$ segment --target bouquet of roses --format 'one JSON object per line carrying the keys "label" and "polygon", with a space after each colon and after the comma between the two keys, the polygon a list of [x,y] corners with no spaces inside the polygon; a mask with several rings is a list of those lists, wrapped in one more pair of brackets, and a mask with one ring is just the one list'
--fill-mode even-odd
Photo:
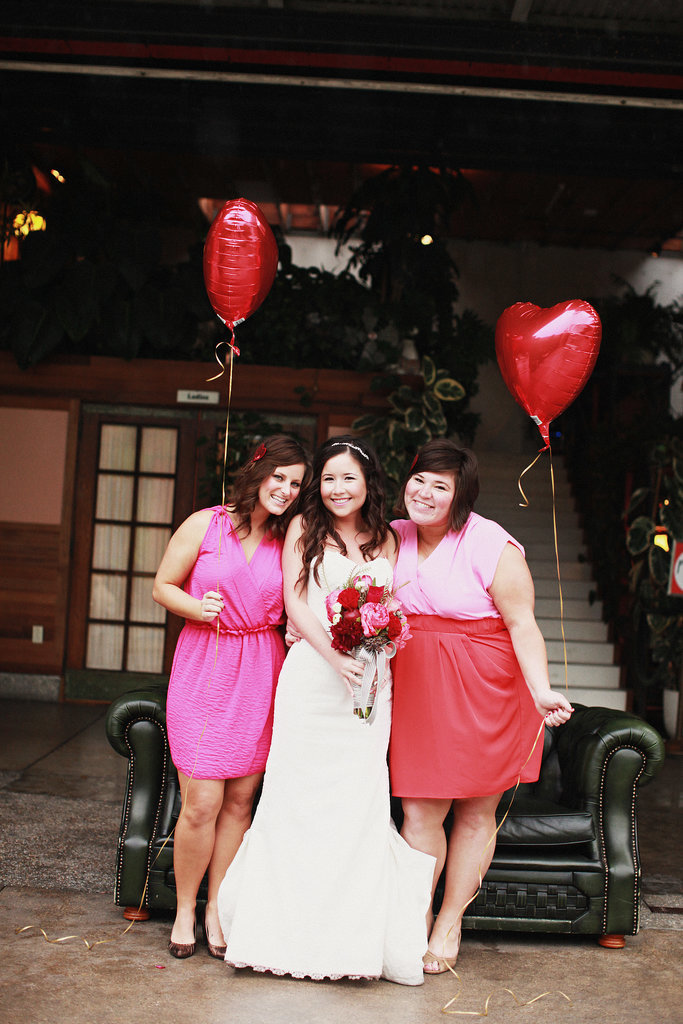
{"label": "bouquet of roses", "polygon": [[397,650],[403,648],[411,636],[406,618],[394,593],[388,586],[377,585],[371,576],[353,574],[344,586],[333,591],[326,597],[326,607],[332,638],[332,647],[350,654],[365,664],[363,681],[354,687],[354,714],[368,722],[373,720],[377,688],[384,676],[387,658],[391,658]]}

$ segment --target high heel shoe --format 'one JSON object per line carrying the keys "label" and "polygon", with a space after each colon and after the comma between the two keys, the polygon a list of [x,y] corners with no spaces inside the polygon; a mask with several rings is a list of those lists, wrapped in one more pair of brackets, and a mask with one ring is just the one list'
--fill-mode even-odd
{"label": "high heel shoe", "polygon": [[[431,975],[441,974],[453,969],[457,960],[457,955],[453,957],[443,957],[433,953],[429,948],[423,956],[422,960],[424,967],[424,973]],[[428,966],[434,963],[438,964],[437,969]]]}
{"label": "high heel shoe", "polygon": [[[442,955],[436,954],[428,948],[422,959],[425,974],[433,975],[445,973],[448,971],[453,971],[459,955],[461,934],[458,937],[458,946],[454,956],[446,957]],[[428,965],[437,963],[437,969],[431,968]]]}
{"label": "high heel shoe", "polygon": [[203,931],[208,951],[211,956],[218,959],[224,960],[226,952],[227,946],[222,944],[218,946],[211,943],[209,936],[206,920],[206,908],[203,920]]}
{"label": "high heel shoe", "polygon": [[195,921],[194,934],[194,941],[190,943],[177,943],[171,940],[168,943],[168,950],[170,955],[177,959],[185,959],[190,957],[195,953],[196,947],[196,923]]}

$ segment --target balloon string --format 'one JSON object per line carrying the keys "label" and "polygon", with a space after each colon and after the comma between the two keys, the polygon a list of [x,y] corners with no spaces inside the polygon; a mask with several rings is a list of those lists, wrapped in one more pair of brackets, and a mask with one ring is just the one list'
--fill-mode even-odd
{"label": "balloon string", "polygon": [[555,481],[552,457],[552,446],[548,443],[544,448],[540,449],[533,461],[523,470],[518,479],[518,487],[524,500],[519,507],[529,507],[529,502],[521,484],[522,477],[534,466],[540,457],[545,451],[549,451],[552,501],[552,512],[554,547],[560,606],[560,625],[563,648],[563,654],[565,689],[568,693],[568,660],[564,618],[564,602],[562,589],[557,522],[556,497]]}
{"label": "balloon string", "polygon": [[563,648],[564,675],[565,677],[565,691],[568,692],[568,664],[567,647],[564,620],[564,604],[561,580],[561,576],[556,509],[556,498],[555,481],[552,457],[552,449],[549,445],[550,473],[552,497],[553,529],[557,577],[560,607],[560,623]]}
{"label": "balloon string", "polygon": [[[551,444],[549,444],[540,450],[533,461],[523,470],[518,480],[518,486],[525,503],[520,507],[529,507],[529,502],[521,485],[521,479],[535,464],[545,451],[549,450],[552,502],[554,544],[560,603],[560,619],[563,643],[565,678],[565,687],[568,691],[568,668],[566,642],[564,626],[564,605],[562,592],[559,553],[556,507],[556,493]],[[468,906],[473,903],[481,889],[483,883],[482,866],[487,849],[495,840],[497,835],[509,814],[519,787],[524,769],[531,759],[545,727],[544,719],[537,733],[530,752],[521,768],[505,813],[485,845],[478,866],[478,886],[471,898],[464,904],[457,916],[461,920]],[[462,993],[462,978],[444,956],[444,960],[448,969],[459,982],[460,989],[442,1008],[443,1013],[451,1015],[464,1015],[480,1017],[488,1017],[488,1009],[493,993],[488,995],[482,1011],[464,1011],[451,1009],[452,1005],[459,999]],[[529,1005],[552,994],[549,990],[525,1002],[520,1001],[510,989],[504,988],[520,1007]],[[558,989],[558,993],[572,1005],[571,998]],[[444,939],[443,948],[445,953],[445,944],[454,926],[451,926]]]}
{"label": "balloon string", "polygon": [[545,448],[540,450],[532,462],[523,470],[518,479],[518,487],[523,499],[519,504],[520,507],[529,507],[529,501],[522,487],[521,482],[523,476],[530,470],[531,470],[545,450]]}
{"label": "balloon string", "polygon": [[224,345],[230,350],[231,366],[232,366],[232,355],[240,356],[240,350],[235,344],[235,340],[234,325],[230,322],[224,322],[230,333],[230,340],[223,339],[218,342],[215,347],[214,354],[216,360],[221,369],[219,373],[212,377],[207,379],[207,382],[211,382],[222,377],[226,369],[226,365],[219,355],[219,349]]}
{"label": "balloon string", "polygon": [[[488,849],[495,840],[510,812],[517,792],[521,782],[522,773],[532,757],[545,728],[544,718],[541,722],[530,751],[520,768],[506,811],[483,847],[478,866],[478,884],[476,890],[460,909],[455,919],[461,922],[467,908],[474,902],[482,887],[483,881],[482,865]],[[462,992],[462,980],[460,976],[445,956],[445,945],[456,924],[452,924],[443,940],[441,960],[443,959],[449,972],[457,979],[460,986],[459,992],[442,1007],[442,1013],[482,1016],[487,1014],[488,999],[484,1013],[479,1013],[475,1011],[456,1011],[448,1009],[460,996]]]}
{"label": "balloon string", "polygon": [[[215,590],[220,594],[220,563],[223,540],[223,517],[227,514],[225,510],[225,499],[228,453],[229,426],[233,379],[233,359],[235,354],[239,355],[239,351],[234,344],[230,344],[228,398],[223,453],[221,496],[222,511],[220,517],[218,552],[218,577]],[[207,710],[201,732],[198,738],[192,770],[188,777],[188,781],[178,817],[173,827],[168,834],[148,867],[137,912],[139,916],[145,903],[151,871],[164,850],[174,835],[188,804],[191,785],[197,766],[200,746],[208,725],[209,714]],[[59,944],[75,938],[80,939],[88,951],[99,945],[116,941],[116,937],[108,939],[101,939],[91,942],[79,935],[67,935],[54,939],[50,939],[44,929],[38,925],[26,925],[15,930],[15,935],[35,928],[49,944]],[[207,693],[210,689],[218,658],[220,627],[220,616],[216,616],[216,631],[214,657],[206,687]],[[120,935],[125,936],[137,921],[134,917]],[[211,381],[221,376],[224,369],[216,351],[216,359],[222,367],[221,373]],[[228,343],[224,341],[218,345]]]}

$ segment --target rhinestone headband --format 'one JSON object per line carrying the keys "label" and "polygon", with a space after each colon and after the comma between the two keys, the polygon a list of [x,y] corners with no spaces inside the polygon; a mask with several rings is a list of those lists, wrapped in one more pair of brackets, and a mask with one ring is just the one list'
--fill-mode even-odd
{"label": "rhinestone headband", "polygon": [[333,442],[333,444],[329,447],[338,446],[342,446],[353,449],[358,452],[368,461],[370,461],[369,456],[358,446],[352,443],[344,441]]}

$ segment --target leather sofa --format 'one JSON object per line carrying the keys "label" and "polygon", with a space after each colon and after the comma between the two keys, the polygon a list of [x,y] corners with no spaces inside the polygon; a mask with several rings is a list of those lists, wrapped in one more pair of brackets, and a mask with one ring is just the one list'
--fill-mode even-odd
{"label": "leather sofa", "polygon": [[[542,769],[538,782],[519,786],[509,807],[512,790],[500,801],[499,821],[510,807],[498,834],[495,855],[478,894],[466,912],[464,927],[474,929],[513,930],[597,935],[604,946],[624,946],[624,936],[638,931],[641,876],[637,832],[637,799],[639,788],[655,776],[664,762],[664,743],[655,729],[633,714],[602,708],[577,706],[571,721],[557,729],[545,729]],[[129,760],[117,851],[114,897],[128,918],[147,918],[150,911],[175,909],[172,831],[181,806],[176,772],[170,758],[165,721],[165,690],[129,691],[114,701],[107,712],[107,736],[114,749]],[[400,828],[400,801],[392,800],[392,813]]]}

